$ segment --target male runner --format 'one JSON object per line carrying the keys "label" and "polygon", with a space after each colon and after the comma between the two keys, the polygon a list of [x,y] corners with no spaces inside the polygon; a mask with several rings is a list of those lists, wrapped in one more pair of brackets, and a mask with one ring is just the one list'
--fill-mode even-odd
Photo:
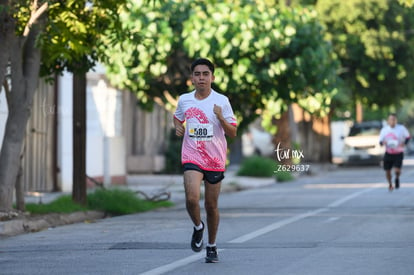
{"label": "male runner", "polygon": [[219,221],[218,199],[222,180],[224,177],[227,149],[226,135],[232,138],[237,135],[237,123],[231,106],[227,97],[213,90],[210,86],[214,80],[214,65],[207,59],[201,58],[194,61],[191,66],[191,79],[196,90],[180,96],[174,116],[174,123],[177,136],[183,136],[182,153],[182,161],[184,172],[184,182],[186,201],[186,207],[194,226],[191,244],[192,251],[199,252],[203,249],[203,238],[204,224],[201,218],[200,207],[199,203],[201,183],[204,179],[205,193],[205,200],[204,205],[207,216],[208,236],[208,243],[206,247],[206,262],[218,262],[218,255],[216,245],[216,238]]}
{"label": "male runner", "polygon": [[383,162],[383,167],[386,173],[386,178],[388,182],[389,186],[389,191],[392,191],[394,188],[392,182],[392,175],[391,171],[394,166],[395,178],[395,188],[398,189],[400,185],[399,177],[401,173],[401,169],[404,155],[404,146],[408,143],[410,139],[410,135],[406,127],[402,125],[397,123],[397,118],[396,114],[391,114],[388,116],[387,123],[388,125],[382,128],[380,134],[379,140],[380,144],[386,146],[386,151],[384,155]]}

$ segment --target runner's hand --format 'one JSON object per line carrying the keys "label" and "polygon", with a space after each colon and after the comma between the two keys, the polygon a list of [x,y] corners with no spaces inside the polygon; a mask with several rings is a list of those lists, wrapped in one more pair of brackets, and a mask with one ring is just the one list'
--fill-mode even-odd
{"label": "runner's hand", "polygon": [[219,106],[215,104],[213,110],[214,113],[217,117],[218,118],[220,119],[222,116],[222,108]]}
{"label": "runner's hand", "polygon": [[183,125],[181,124],[177,125],[175,125],[176,135],[180,137],[184,135],[185,131],[185,129]]}

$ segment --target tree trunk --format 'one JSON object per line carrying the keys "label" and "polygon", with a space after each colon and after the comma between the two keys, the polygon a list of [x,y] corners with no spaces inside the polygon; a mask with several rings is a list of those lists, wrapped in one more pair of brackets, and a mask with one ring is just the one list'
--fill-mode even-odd
{"label": "tree trunk", "polygon": [[19,38],[14,33],[14,29],[9,41],[11,48],[17,53],[10,56],[11,72],[11,87],[8,118],[6,122],[5,131],[2,149],[0,155],[0,211],[5,212],[11,212],[13,204],[13,189],[15,185],[20,165],[20,155],[26,131],[26,127],[30,116],[34,93],[38,85],[41,53],[35,46],[35,41],[39,31],[39,26],[32,25],[31,30],[28,36]]}
{"label": "tree trunk", "polygon": [[86,74],[81,74],[75,73],[73,77],[73,188],[72,197],[74,201],[85,206],[87,202],[86,173]]}
{"label": "tree trunk", "polygon": [[22,158],[21,159],[17,177],[15,186],[16,190],[16,209],[20,211],[25,211],[25,200],[24,195],[23,176]]}
{"label": "tree trunk", "polygon": [[360,100],[357,100],[355,104],[356,105],[355,109],[356,107],[356,122],[361,123],[363,120],[363,108],[362,104]]}
{"label": "tree trunk", "polygon": [[[10,59],[10,52],[11,48],[10,45],[11,37],[13,36],[15,28],[14,22],[10,14],[8,13],[6,8],[2,8],[4,9],[0,9],[0,92],[2,84],[3,85],[7,71],[7,67]],[[0,0],[0,6],[4,6],[8,4],[8,0]]]}
{"label": "tree trunk", "polygon": [[[0,156],[0,211],[7,212],[12,211],[13,195],[13,189],[15,185],[20,165],[20,154],[26,131],[25,131],[30,115],[30,107],[22,101],[21,105],[12,103],[12,107],[9,111],[8,118],[6,124],[3,144]],[[20,84],[13,84],[13,89],[12,93],[25,92],[30,95],[32,88],[25,86],[22,81]],[[20,89],[22,91],[15,91]]]}
{"label": "tree trunk", "polygon": [[274,135],[273,142],[275,146],[276,161],[281,164],[286,165],[290,165],[292,162],[292,154],[291,156],[292,149],[292,145],[291,132],[289,122],[289,109],[281,115],[280,119],[274,119],[274,123],[277,128],[276,134]]}
{"label": "tree trunk", "polygon": [[331,162],[331,139],[330,116],[328,116],[321,118],[310,114],[297,105],[293,105],[294,115],[295,120],[298,125],[299,133],[299,138],[298,138],[301,149],[303,153],[303,162],[313,162],[322,163]]}

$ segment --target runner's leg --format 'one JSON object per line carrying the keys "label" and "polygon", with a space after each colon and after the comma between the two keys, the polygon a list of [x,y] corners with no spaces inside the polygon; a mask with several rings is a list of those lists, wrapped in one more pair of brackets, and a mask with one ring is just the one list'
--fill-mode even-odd
{"label": "runner's leg", "polygon": [[401,168],[396,167],[394,168],[395,178],[395,188],[398,189],[399,189],[400,185],[400,181],[399,179],[401,172]]}
{"label": "runner's leg", "polygon": [[205,184],[205,208],[207,217],[209,244],[215,244],[216,238],[219,222],[219,218],[218,199],[220,191],[221,186],[221,182],[216,183],[212,184],[206,181]]}
{"label": "runner's leg", "polygon": [[395,175],[398,179],[401,174],[401,168],[399,168],[395,167],[394,170]]}
{"label": "runner's leg", "polygon": [[200,189],[203,176],[201,172],[194,170],[188,170],[184,172],[184,184],[186,200],[186,205],[187,211],[191,219],[195,226],[201,225],[201,218],[199,201],[200,199]]}
{"label": "runner's leg", "polygon": [[389,154],[385,153],[383,160],[383,167],[385,171],[386,175],[387,182],[388,182],[390,192],[392,189],[393,191],[392,178],[392,170],[391,172],[393,165],[393,160]]}
{"label": "runner's leg", "polygon": [[397,190],[400,186],[400,182],[399,178],[401,174],[401,169],[404,155],[403,156],[403,153],[399,154],[394,156],[394,160],[393,167],[394,165],[395,183],[395,188],[397,188]]}
{"label": "runner's leg", "polygon": [[386,178],[390,186],[392,185],[392,176],[390,168],[389,170],[385,170],[386,174]]}

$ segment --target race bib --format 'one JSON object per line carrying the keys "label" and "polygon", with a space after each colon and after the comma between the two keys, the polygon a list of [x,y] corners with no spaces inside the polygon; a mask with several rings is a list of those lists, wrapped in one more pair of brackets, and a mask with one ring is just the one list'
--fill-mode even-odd
{"label": "race bib", "polygon": [[391,149],[397,148],[399,144],[398,141],[399,140],[391,140],[387,141],[387,147],[389,148],[393,148]]}
{"label": "race bib", "polygon": [[212,140],[213,136],[213,125],[211,124],[190,123],[188,126],[189,137],[192,139],[199,141],[208,141]]}

